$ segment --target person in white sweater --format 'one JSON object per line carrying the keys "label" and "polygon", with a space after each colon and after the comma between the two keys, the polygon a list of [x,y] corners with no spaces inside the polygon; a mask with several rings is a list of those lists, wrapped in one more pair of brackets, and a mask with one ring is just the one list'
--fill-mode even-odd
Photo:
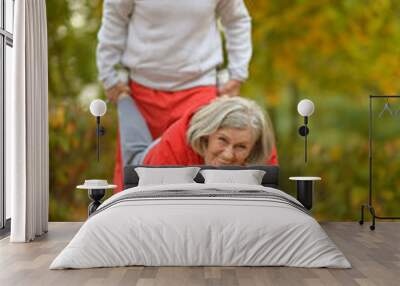
{"label": "person in white sweater", "polygon": [[[243,0],[105,0],[102,23],[98,36],[97,59],[99,78],[103,83],[107,97],[115,103],[121,95],[130,95],[134,100],[154,139],[158,138],[165,130],[191,108],[197,108],[208,103],[218,95],[239,95],[241,85],[248,77],[248,68],[252,53],[251,34],[251,20]],[[223,28],[227,48],[229,80],[217,89],[217,67],[223,63],[222,41],[218,24],[219,20]],[[122,79],[119,75],[118,68],[128,71],[128,78]],[[121,134],[129,133],[128,129],[120,130]],[[130,123],[125,123],[123,128],[128,128]],[[125,145],[122,138],[122,148]]]}

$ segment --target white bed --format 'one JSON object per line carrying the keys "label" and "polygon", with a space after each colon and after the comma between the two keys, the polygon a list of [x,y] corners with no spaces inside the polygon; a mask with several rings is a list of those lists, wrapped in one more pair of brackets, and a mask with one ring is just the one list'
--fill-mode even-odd
{"label": "white bed", "polygon": [[51,264],[50,269],[106,267],[135,265],[158,266],[278,266],[350,268],[350,263],[327,235],[315,219],[294,198],[279,190],[263,186],[230,184],[192,184],[183,184],[134,187],[111,197],[102,204],[96,213],[87,220],[73,239]]}

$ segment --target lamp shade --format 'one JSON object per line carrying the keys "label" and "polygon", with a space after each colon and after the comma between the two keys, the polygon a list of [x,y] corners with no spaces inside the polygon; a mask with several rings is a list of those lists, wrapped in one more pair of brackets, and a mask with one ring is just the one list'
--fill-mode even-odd
{"label": "lamp shade", "polygon": [[307,99],[304,99],[299,102],[297,107],[298,113],[302,116],[307,117],[312,115],[314,111],[314,104],[311,100]]}
{"label": "lamp shade", "polygon": [[107,109],[106,103],[102,100],[100,99],[96,99],[92,101],[90,105],[90,111],[92,115],[97,117],[102,116],[106,113]]}

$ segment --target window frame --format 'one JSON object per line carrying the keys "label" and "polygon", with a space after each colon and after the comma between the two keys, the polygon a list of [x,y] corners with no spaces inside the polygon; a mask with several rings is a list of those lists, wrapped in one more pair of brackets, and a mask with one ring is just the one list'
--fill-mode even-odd
{"label": "window frame", "polygon": [[[6,83],[5,79],[6,75],[6,46],[13,48],[13,34],[6,30],[6,17],[5,13],[6,9],[6,0],[0,0],[0,11],[1,15],[0,28],[0,64],[1,62],[0,71],[0,237],[8,234],[10,230],[10,224],[11,218],[7,219],[6,204],[5,173],[5,126],[6,128],[5,119],[5,103]],[[12,2],[13,20],[14,18],[14,14],[15,0],[7,0]],[[13,26],[11,30],[13,31]]]}

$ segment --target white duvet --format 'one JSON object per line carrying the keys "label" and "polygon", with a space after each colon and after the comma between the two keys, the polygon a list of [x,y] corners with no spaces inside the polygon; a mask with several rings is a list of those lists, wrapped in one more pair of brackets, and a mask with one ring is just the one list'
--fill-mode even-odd
{"label": "white duvet", "polygon": [[[350,268],[350,264],[341,252],[327,235],[315,219],[294,204],[301,204],[290,196],[276,189],[251,185],[215,184],[181,184],[173,185],[137,187],[126,190],[106,200],[99,208],[98,212],[87,220],[72,240],[50,265],[50,269],[106,267],[135,265],[156,266],[272,266],[317,267]],[[164,191],[175,190],[205,193],[209,191],[263,191],[273,196],[269,199],[254,197],[235,196],[219,197],[200,197],[182,196],[151,198],[128,198],[146,192]]]}

